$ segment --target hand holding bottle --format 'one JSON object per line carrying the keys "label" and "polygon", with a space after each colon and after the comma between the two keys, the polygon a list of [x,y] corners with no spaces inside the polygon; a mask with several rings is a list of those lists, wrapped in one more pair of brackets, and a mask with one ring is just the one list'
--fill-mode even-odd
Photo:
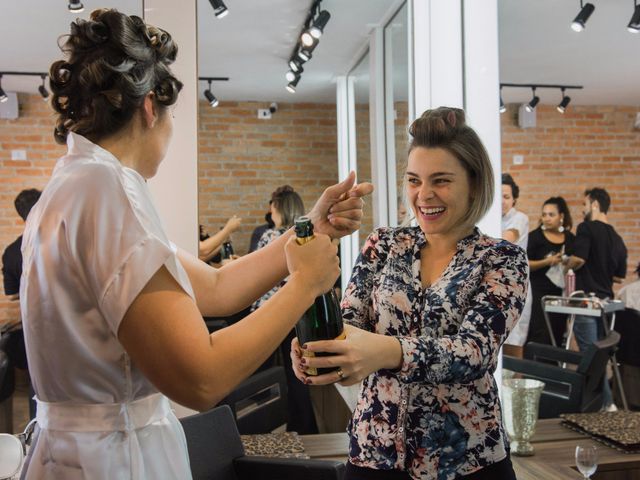
{"label": "hand holding bottle", "polygon": [[[333,340],[310,342],[305,345],[306,349],[313,352],[325,352],[335,354],[330,356],[318,356],[311,358],[302,355],[303,349],[297,338],[293,339],[291,349],[291,356],[293,371],[297,378],[308,385],[323,385],[337,382],[346,386],[358,383],[372,373],[384,368],[391,369],[400,368],[402,363],[402,349],[400,343],[395,337],[377,334],[349,325],[345,325],[346,338],[342,340]],[[337,370],[323,375],[313,376],[306,375],[306,371],[309,367],[320,368],[337,368]]]}
{"label": "hand holding bottle", "polygon": [[332,287],[340,273],[339,262],[337,254],[337,248],[331,241],[328,235],[316,234],[314,240],[303,245],[298,244],[295,237],[290,238],[285,247],[287,266],[290,273],[289,281],[300,282],[309,291],[318,296],[326,292]]}

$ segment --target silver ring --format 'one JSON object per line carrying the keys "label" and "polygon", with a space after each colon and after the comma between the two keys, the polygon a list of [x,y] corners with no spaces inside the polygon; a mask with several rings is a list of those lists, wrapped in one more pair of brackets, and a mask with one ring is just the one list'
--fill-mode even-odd
{"label": "silver ring", "polygon": [[339,378],[339,380],[342,380],[344,377],[344,373],[342,369],[340,368],[338,368],[338,370],[336,372]]}

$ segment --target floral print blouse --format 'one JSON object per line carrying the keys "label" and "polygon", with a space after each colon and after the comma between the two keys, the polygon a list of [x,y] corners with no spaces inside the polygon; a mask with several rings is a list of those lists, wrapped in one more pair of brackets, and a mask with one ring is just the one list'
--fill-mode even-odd
{"label": "floral print blouse", "polygon": [[491,238],[475,229],[474,233],[458,242],[457,251],[440,278],[427,288],[422,288],[420,274],[420,251],[428,242],[419,227],[380,228],[369,236],[358,259],[342,301],[343,317],[346,322],[368,331],[397,337],[402,345],[403,358],[400,370],[379,370],[364,380],[350,425],[350,460],[354,465],[377,469],[406,471],[415,479],[449,480],[471,473],[506,458],[508,443],[502,420],[498,391],[493,375],[497,365],[499,349],[520,316],[526,296],[528,271],[527,256],[521,248],[508,242]]}

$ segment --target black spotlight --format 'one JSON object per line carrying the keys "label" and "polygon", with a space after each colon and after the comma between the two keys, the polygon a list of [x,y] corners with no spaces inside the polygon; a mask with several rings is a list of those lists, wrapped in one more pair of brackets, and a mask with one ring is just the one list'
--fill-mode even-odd
{"label": "black spotlight", "polygon": [[301,44],[305,47],[309,47],[313,45],[316,40],[311,34],[308,30],[307,30],[302,33],[302,34],[300,38]]}
{"label": "black spotlight", "polygon": [[591,15],[595,11],[595,7],[592,3],[587,3],[583,5],[581,0],[581,10],[572,22],[571,27],[575,32],[580,32],[585,29],[585,25]]}
{"label": "black spotlight", "polygon": [[0,102],[2,102],[3,103],[8,101],[8,97],[3,89],[2,90],[1,81],[2,75],[0,75]]}
{"label": "black spotlight", "polygon": [[219,102],[219,101],[214,95],[211,91],[211,84],[212,80],[208,80],[208,88],[209,89],[205,90],[204,95],[208,102],[209,102],[210,106],[214,108],[218,106]]}
{"label": "black spotlight", "polygon": [[627,27],[627,30],[632,33],[639,33],[640,31],[640,5],[636,4],[635,3],[634,12],[630,21]]}
{"label": "black spotlight", "polygon": [[303,71],[303,69],[301,69],[297,72],[292,72],[294,71],[290,70],[286,73],[285,77],[288,82],[293,82],[297,77],[298,79]]}
{"label": "black spotlight", "polygon": [[80,13],[84,11],[84,6],[81,2],[80,0],[69,0],[68,5],[68,10],[73,13]]}
{"label": "black spotlight", "polygon": [[301,77],[299,76],[298,76],[286,86],[287,91],[288,91],[291,93],[295,93],[296,91],[296,87]]}
{"label": "black spotlight", "polygon": [[209,0],[213,8],[215,16],[218,18],[223,18],[228,14],[228,10],[225,4],[224,4],[223,0]]}
{"label": "black spotlight", "polygon": [[311,46],[305,47],[306,46],[301,46],[297,54],[299,59],[303,60],[305,62],[309,61],[312,57],[312,53],[318,44],[318,42],[314,42]]}
{"label": "black spotlight", "polygon": [[46,77],[44,74],[42,77],[42,85],[38,86],[38,90],[42,97],[45,102],[48,100],[49,94],[45,86],[45,81]]}
{"label": "black spotlight", "polygon": [[318,39],[322,36],[323,31],[331,16],[329,12],[323,9],[318,15],[309,29],[309,33],[313,38]]}
{"label": "black spotlight", "polygon": [[525,105],[525,110],[530,113],[531,112],[535,109],[540,100],[540,98],[534,94],[536,89],[535,87],[532,88],[533,96],[529,103]]}
{"label": "black spotlight", "polygon": [[565,88],[561,88],[562,94],[562,98],[561,102],[557,105],[557,111],[563,114],[565,113],[566,109],[572,99],[569,96],[565,95]]}
{"label": "black spotlight", "polygon": [[297,72],[302,71],[302,63],[299,59],[295,58],[293,58],[289,60],[289,65],[290,69],[294,72]]}
{"label": "black spotlight", "polygon": [[500,89],[500,100],[499,113],[505,113],[507,109],[502,98],[501,93],[501,87]]}

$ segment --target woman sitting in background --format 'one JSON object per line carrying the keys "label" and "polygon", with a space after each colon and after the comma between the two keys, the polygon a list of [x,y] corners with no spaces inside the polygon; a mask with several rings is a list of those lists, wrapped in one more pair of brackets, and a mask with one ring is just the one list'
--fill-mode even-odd
{"label": "woman sitting in background", "polygon": [[[541,300],[544,295],[562,295],[563,288],[552,281],[548,274],[551,268],[562,264],[562,254],[570,254],[575,236],[571,233],[572,223],[571,214],[563,197],[550,197],[543,203],[541,221],[540,226],[529,234],[527,252],[530,269],[530,278],[533,300],[531,318],[527,342],[531,341],[548,344],[552,344],[548,329],[545,321]],[[561,314],[548,314],[556,345],[561,345],[566,328],[566,316]],[[559,268],[559,279],[563,278],[562,272]]]}

